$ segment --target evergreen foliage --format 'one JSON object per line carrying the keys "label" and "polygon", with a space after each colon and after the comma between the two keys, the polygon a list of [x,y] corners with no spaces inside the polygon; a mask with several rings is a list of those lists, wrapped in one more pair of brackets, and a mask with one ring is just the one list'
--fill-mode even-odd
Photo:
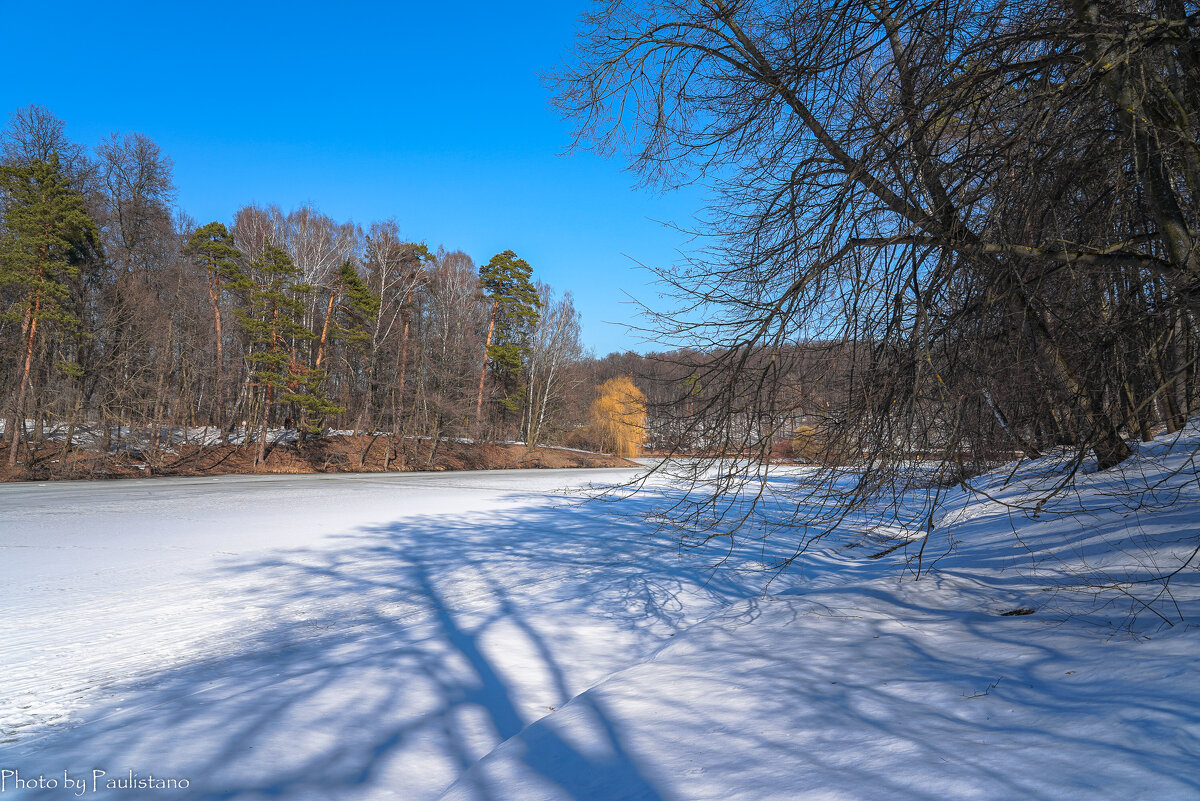
{"label": "evergreen foliage", "polygon": [[370,344],[370,324],[378,313],[381,301],[379,295],[372,292],[351,261],[347,260],[340,266],[332,291],[333,301],[330,312],[331,337],[357,349]]}
{"label": "evergreen foliage", "polygon": [[[72,188],[55,152],[47,158],[0,166],[0,199],[3,211],[0,240],[0,328],[5,323],[20,325],[16,389],[11,408],[13,412],[7,433],[12,443],[7,462],[15,466],[25,417],[25,406],[39,337],[44,341],[48,333],[72,333],[78,331],[80,320],[76,302],[81,263],[97,252],[97,227],[87,211],[82,196]],[[72,379],[78,378],[78,368],[72,364],[64,364]]]}
{"label": "evergreen foliage", "polygon": [[[244,293],[244,305],[234,311],[248,338],[250,348],[246,358],[252,366],[252,379],[260,388],[263,407],[260,413],[264,431],[276,399],[299,406],[310,420],[318,420],[343,410],[321,395],[320,386],[325,376],[321,370],[308,367],[302,360],[300,351],[316,337],[304,323],[304,298],[313,292],[313,287],[301,281],[302,274],[285,251],[268,243],[261,256],[250,263]],[[320,431],[318,423],[309,423],[310,434]],[[265,442],[260,436],[260,453]]]}
{"label": "evergreen foliage", "polygon": [[97,252],[97,227],[87,211],[82,196],[71,187],[56,155],[52,153],[48,160],[35,159],[26,164],[0,166],[0,194],[3,198],[3,224],[0,228],[0,289],[15,301],[0,312],[8,320],[21,323],[27,333],[32,323],[72,330],[79,323],[72,299],[72,288],[80,278],[79,264]]}
{"label": "evergreen foliage", "polygon": [[539,318],[541,304],[537,290],[531,279],[533,269],[510,249],[496,255],[485,265],[480,268],[480,280],[485,299],[490,302],[492,310],[493,334],[486,348],[486,359],[504,392],[501,402],[507,411],[515,411],[519,393],[515,393],[523,369],[529,358],[531,336]]}
{"label": "evergreen foliage", "polygon": [[182,251],[208,272],[210,279],[219,290],[223,282],[231,289],[246,288],[247,277],[242,267],[243,255],[234,244],[232,237],[222,223],[213,221],[196,229],[188,239]]}

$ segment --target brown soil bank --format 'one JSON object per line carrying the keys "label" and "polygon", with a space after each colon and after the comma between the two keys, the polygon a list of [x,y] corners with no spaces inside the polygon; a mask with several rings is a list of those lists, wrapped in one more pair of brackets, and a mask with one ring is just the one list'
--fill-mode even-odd
{"label": "brown soil bank", "polygon": [[253,468],[253,446],[176,444],[170,451],[131,450],[107,455],[89,449],[73,448],[65,452],[61,445],[50,445],[38,450],[30,460],[13,468],[0,465],[0,481],[123,478],[241,474],[299,474],[314,473],[448,471],[525,468],[532,469],[618,467],[636,466],[626,459],[603,454],[548,447],[529,448],[523,445],[440,441],[435,446],[428,440],[402,440],[396,444],[387,436],[330,436],[302,443],[281,442],[268,447],[265,465]]}

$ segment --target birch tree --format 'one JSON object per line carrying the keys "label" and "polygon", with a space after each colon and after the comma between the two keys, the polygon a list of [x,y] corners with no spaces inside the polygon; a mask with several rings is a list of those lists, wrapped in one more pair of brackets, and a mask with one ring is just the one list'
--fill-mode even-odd
{"label": "birch tree", "polygon": [[543,440],[548,423],[559,410],[573,388],[569,383],[579,380],[571,375],[571,367],[579,361],[583,354],[580,342],[580,321],[569,291],[561,299],[555,300],[550,287],[539,282],[537,286],[539,305],[542,310],[530,338],[525,380],[526,394],[523,412],[522,436],[529,446],[534,446]]}

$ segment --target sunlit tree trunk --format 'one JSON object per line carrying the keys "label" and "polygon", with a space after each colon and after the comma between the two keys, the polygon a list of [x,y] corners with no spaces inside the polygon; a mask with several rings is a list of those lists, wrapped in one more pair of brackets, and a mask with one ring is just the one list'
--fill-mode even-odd
{"label": "sunlit tree trunk", "polygon": [[40,309],[40,296],[35,295],[33,302],[27,306],[22,328],[24,336],[24,359],[15,406],[8,463],[10,467],[15,466],[24,423],[24,407],[29,383]]}
{"label": "sunlit tree trunk", "polygon": [[480,437],[482,430],[482,407],[487,365],[488,365],[488,350],[491,345],[495,327],[496,317],[499,305],[499,300],[492,303],[488,329],[483,350],[483,360],[479,375],[477,399],[475,414],[476,439]]}

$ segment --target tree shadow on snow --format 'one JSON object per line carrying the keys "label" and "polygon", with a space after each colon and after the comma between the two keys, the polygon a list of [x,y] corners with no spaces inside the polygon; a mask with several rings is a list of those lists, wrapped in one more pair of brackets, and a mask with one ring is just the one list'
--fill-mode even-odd
{"label": "tree shadow on snow", "polygon": [[[188,778],[187,799],[435,797],[457,779],[478,799],[491,799],[497,790],[483,774],[464,775],[480,759],[610,673],[642,660],[700,616],[760,592],[764,576],[751,570],[713,573],[710,560],[680,558],[670,543],[650,539],[633,514],[621,520],[591,506],[526,507],[474,516],[418,517],[340,535],[336,546],[230,561],[211,579],[212,585],[248,612],[239,630],[154,675],[133,677],[98,690],[103,701],[84,711],[78,727],[51,729],[12,746],[1,762],[18,766],[24,775],[85,775],[102,768],[110,779],[128,775]],[[668,800],[653,771],[624,745],[621,723],[596,702],[584,700],[596,736],[586,743],[569,742],[548,728],[535,728],[538,747],[524,753],[525,763],[557,798]],[[124,789],[110,793],[123,799],[173,797],[173,791]]]}

